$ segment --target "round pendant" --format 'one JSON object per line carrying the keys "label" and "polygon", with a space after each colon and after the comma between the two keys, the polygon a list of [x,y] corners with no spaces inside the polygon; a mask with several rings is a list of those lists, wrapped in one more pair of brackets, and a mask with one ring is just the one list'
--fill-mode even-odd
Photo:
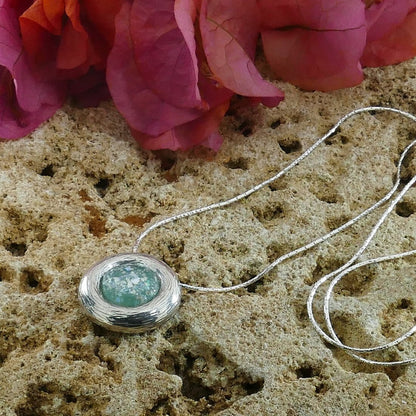
{"label": "round pendant", "polygon": [[133,253],[127,253],[108,257],[97,263],[87,271],[80,283],[79,290],[79,296],[80,302],[86,313],[94,322],[108,329],[119,332],[138,333],[147,331],[156,328],[171,318],[179,307],[181,297],[179,281],[171,268],[161,261],[149,255]]}

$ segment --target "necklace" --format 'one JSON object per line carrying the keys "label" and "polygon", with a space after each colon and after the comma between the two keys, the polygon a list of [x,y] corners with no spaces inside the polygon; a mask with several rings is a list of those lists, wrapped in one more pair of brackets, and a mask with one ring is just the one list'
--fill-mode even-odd
{"label": "necklace", "polygon": [[[110,330],[129,333],[139,333],[154,329],[166,322],[174,315],[179,307],[181,298],[181,287],[193,291],[221,293],[232,291],[246,287],[256,282],[282,262],[320,244],[351,226],[385,203],[390,202],[362,245],[348,261],[336,270],[320,278],[312,287],[307,303],[308,316],[315,329],[324,340],[344,350],[356,359],[370,364],[393,365],[415,363],[416,358],[397,361],[374,361],[361,355],[393,347],[411,336],[416,330],[416,325],[398,338],[385,344],[367,348],[359,348],[346,345],[338,337],[332,325],[330,314],[330,303],[334,289],[341,279],[354,270],[369,265],[406,257],[416,254],[416,250],[375,258],[357,262],[368,246],[381,226],[397,204],[416,181],[416,175],[393,197],[399,189],[401,169],[405,158],[416,143],[416,139],[410,143],[401,154],[397,167],[396,179],[392,187],[385,196],[353,218],[339,227],[307,244],[279,257],[254,277],[242,283],[227,287],[202,287],[180,283],[172,269],[165,263],[150,255],[138,253],[138,249],[142,240],[155,229],[181,219],[230,205],[247,197],[283,176],[311,154],[318,146],[335,133],[342,124],[350,118],[366,112],[380,112],[385,111],[398,114],[416,122],[416,116],[401,110],[387,107],[367,107],[352,111],[339,120],[325,135],[320,138],[300,156],[275,175],[241,194],[227,200],[181,213],[161,220],[150,226],[137,237],[131,253],[120,254],[105,258],[90,268],[80,282],[79,291],[80,302],[87,315],[96,323]],[[328,281],[329,286],[325,294],[323,312],[325,320],[326,332],[316,320],[313,305],[318,289]]]}

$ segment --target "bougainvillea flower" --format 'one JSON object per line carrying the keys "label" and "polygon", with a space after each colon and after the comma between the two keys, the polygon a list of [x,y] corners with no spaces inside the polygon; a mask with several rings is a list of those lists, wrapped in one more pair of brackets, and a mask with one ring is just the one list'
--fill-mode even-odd
{"label": "bougainvillea flower", "polygon": [[0,0],[0,41],[1,45],[0,52],[0,138],[12,139],[22,137],[34,130],[38,125],[53,115],[56,110],[62,106],[66,93],[65,86],[58,82],[53,81],[39,80],[35,74],[30,69],[27,56],[22,49],[17,13],[13,3],[7,0]]}
{"label": "bougainvillea flower", "polygon": [[157,137],[148,136],[136,131],[132,130],[133,135],[143,148],[150,150],[166,149],[175,150],[187,150],[196,145],[201,145],[212,149],[218,151],[223,141],[222,137],[218,132],[218,127],[228,108],[228,101],[206,112],[198,118],[190,122],[178,126],[171,129]]}
{"label": "bougainvillea flower", "polygon": [[35,0],[31,6],[20,16],[20,23],[24,47],[31,59],[31,63],[37,72],[42,72],[50,77],[56,73],[62,79],[74,79],[87,73],[91,67],[100,70],[104,70],[107,56],[112,45],[114,34],[114,17],[121,7],[121,0],[104,1],[100,0],[85,0],[81,2],[77,0]]}
{"label": "bougainvillea flower", "polygon": [[200,27],[204,51],[209,66],[213,74],[222,85],[240,95],[250,97],[264,97],[266,105],[276,106],[283,98],[283,93],[273,85],[263,79],[253,63],[260,26],[260,15],[255,0],[234,0],[231,5],[229,0],[202,0],[200,16]]}
{"label": "bougainvillea flower", "polygon": [[416,56],[416,0],[382,0],[384,1],[371,4],[366,10],[366,18],[368,30],[367,39],[367,43],[361,61],[362,65],[373,67],[394,64],[398,63]]}
{"label": "bougainvillea flower", "polygon": [[[209,28],[207,5],[194,0],[155,0],[151,2],[143,0],[126,0],[116,19],[116,32],[114,46],[108,58],[107,71],[107,80],[114,102],[129,124],[135,137],[145,148],[152,149],[168,148],[185,150],[200,143],[217,149],[221,142],[218,132],[218,126],[228,107],[230,99],[234,93],[263,98],[275,106],[283,97],[281,91],[262,80],[252,62],[258,34],[258,23],[254,29],[242,26],[250,20],[246,17],[241,19],[241,3],[236,8],[234,23],[227,8],[220,2],[214,2],[215,7],[208,12],[222,25]],[[219,60],[213,53],[213,49],[221,50],[227,40],[224,33],[227,29],[232,34],[232,45],[226,53],[229,60],[228,65],[221,67]],[[222,10],[230,23],[224,23],[218,13]],[[197,17],[201,6],[201,22]],[[246,28],[250,35],[242,35]]]}
{"label": "bougainvillea flower", "polygon": [[307,90],[319,90],[326,91],[353,86],[359,84],[363,78],[360,62],[366,39],[365,4],[360,0],[260,0],[258,2],[262,18],[262,38],[265,55],[276,76]]}
{"label": "bougainvillea flower", "polygon": [[82,107],[94,107],[99,106],[100,102],[110,100],[111,96],[107,86],[105,72],[96,70],[95,68],[91,68],[88,73],[81,77],[68,82],[68,93],[72,99],[72,102]]}
{"label": "bougainvillea flower", "polygon": [[[108,58],[107,81],[115,104],[132,128],[146,134],[157,136],[178,125],[183,124],[200,116],[203,111],[203,102],[198,98],[197,83],[197,75],[192,64],[193,57],[189,51],[184,37],[175,20],[173,0],[158,0],[150,2],[144,1],[125,2],[116,19],[116,33],[114,46]],[[152,76],[152,56],[156,63],[153,71],[158,73],[159,77]],[[143,35],[146,47],[139,46]],[[163,65],[164,70],[159,72],[159,65]],[[165,57],[165,64],[161,63]],[[157,58],[155,51],[159,54]]]}

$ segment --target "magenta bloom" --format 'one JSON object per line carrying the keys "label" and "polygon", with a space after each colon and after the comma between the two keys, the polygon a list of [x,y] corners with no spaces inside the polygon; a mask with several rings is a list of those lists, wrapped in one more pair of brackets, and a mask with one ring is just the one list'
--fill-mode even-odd
{"label": "magenta bloom", "polygon": [[416,0],[383,0],[382,2],[372,4],[366,11],[367,31],[367,44],[360,62],[365,66],[374,67],[395,64],[411,58],[416,55]]}
{"label": "magenta bloom", "polygon": [[365,6],[362,0],[259,0],[258,4],[262,15],[262,38],[265,55],[276,76],[307,90],[319,90],[326,91],[354,86],[360,83],[363,77],[360,61],[365,45],[366,39]]}
{"label": "magenta bloom", "polygon": [[200,27],[204,52],[213,75],[222,85],[240,95],[254,98],[258,97],[266,103],[272,106],[277,105],[283,98],[283,94],[275,87],[263,79],[253,64],[257,40],[260,30],[260,14],[255,0],[234,0],[231,7],[229,0],[203,0],[200,15]]}
{"label": "magenta bloom", "polygon": [[52,115],[62,104],[67,94],[83,105],[95,105],[110,95],[138,142],[146,149],[186,150],[196,145],[203,145],[217,150],[223,141],[218,129],[234,94],[247,98],[246,103],[276,106],[283,98],[283,93],[261,76],[254,63],[256,48],[260,34],[266,58],[277,77],[307,90],[327,91],[358,85],[363,79],[362,66],[378,66],[398,63],[416,55],[416,0],[110,0],[0,0],[0,138],[18,138],[27,134]]}
{"label": "magenta bloom", "polygon": [[57,109],[61,107],[65,98],[65,88],[60,83],[36,78],[29,66],[27,55],[22,49],[17,12],[11,1],[5,0],[0,0],[0,41],[1,45],[0,52],[0,138],[13,139],[22,137],[34,130],[37,126],[54,114]]}
{"label": "magenta bloom", "polygon": [[[275,105],[283,99],[283,93],[271,84],[265,82],[255,68],[252,59],[254,55],[258,30],[258,15],[254,0],[239,1],[238,7],[229,7],[229,2],[220,0],[202,1],[202,5],[193,0],[126,0],[116,19],[116,31],[115,42],[107,63],[107,80],[114,102],[129,124],[136,139],[147,149],[187,149],[198,144],[202,144],[218,150],[222,140],[218,133],[218,126],[228,107],[230,98],[234,93],[264,99],[267,104]],[[200,11],[200,19],[196,16]]]}

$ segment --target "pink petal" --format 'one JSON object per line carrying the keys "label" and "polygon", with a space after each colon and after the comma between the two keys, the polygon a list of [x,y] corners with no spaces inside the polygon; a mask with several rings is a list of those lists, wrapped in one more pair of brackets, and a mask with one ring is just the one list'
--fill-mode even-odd
{"label": "pink petal", "polygon": [[17,16],[7,0],[0,1],[0,42],[2,46],[0,54],[0,137],[11,139],[22,137],[33,130],[41,123],[53,115],[56,110],[61,106],[65,98],[66,92],[65,84],[51,82],[37,79],[29,67],[28,59],[22,48]]}
{"label": "pink petal", "polygon": [[199,80],[198,85],[204,102],[206,102],[210,109],[218,106],[224,103],[229,101],[234,94],[231,90],[225,88],[219,85],[217,81],[202,74],[202,70],[199,73]]}
{"label": "pink petal", "polygon": [[197,85],[198,73],[193,26],[196,11],[192,0],[181,0],[177,3],[173,0],[135,0],[132,5],[130,21],[130,33],[138,69],[145,82],[165,101],[178,107],[194,107],[202,104]]}
{"label": "pink petal", "polygon": [[266,57],[277,77],[294,84],[306,90],[317,90],[328,91],[336,89],[349,87],[359,84],[363,78],[360,61],[366,38],[364,4],[359,0],[299,0],[295,2],[287,0],[258,0],[262,15],[264,29],[262,33],[263,44]]}
{"label": "pink petal", "polygon": [[231,5],[229,0],[202,0],[200,16],[200,27],[204,51],[210,68],[217,80],[230,90],[240,95],[254,97],[277,97],[280,102],[283,98],[283,93],[277,88],[263,79],[254,65],[253,61],[259,30],[259,16],[255,0],[234,0]]}
{"label": "pink petal", "polygon": [[196,46],[194,24],[197,12],[194,0],[176,0],[174,4],[174,13],[176,22],[186,45],[185,51],[187,54],[187,61],[180,64],[185,67],[187,62],[191,68],[191,70],[188,75],[192,80],[196,74],[196,79],[193,80],[192,88],[190,90],[191,101],[188,105],[198,105],[201,99],[199,91],[197,87],[198,63],[196,53]]}
{"label": "pink petal", "polygon": [[381,3],[372,5],[366,12],[366,17],[369,29],[367,40],[367,44],[360,62],[365,66],[370,67],[374,67],[395,64],[416,56],[416,2],[407,0],[385,0]]}
{"label": "pink petal", "polygon": [[19,35],[19,29],[17,17],[15,11],[9,6],[7,1],[0,1],[0,39],[1,43],[0,52],[0,65],[11,68],[18,57],[22,47]]}
{"label": "pink petal", "polygon": [[306,28],[304,29],[330,31],[349,30],[364,25],[364,3],[360,0],[258,0],[260,10],[262,27],[266,29],[282,29],[289,30],[292,26],[301,27]]}
{"label": "pink petal", "polygon": [[175,150],[187,150],[196,145],[201,145],[211,148],[217,152],[222,143],[222,138],[218,132],[218,127],[228,108],[228,103],[225,103],[205,113],[200,118],[185,124],[176,127],[168,131],[157,137],[146,136],[139,132],[132,130],[133,135],[143,148],[150,150],[166,149]]}
{"label": "pink petal", "polygon": [[[170,1],[172,8],[168,8],[167,0],[151,2],[140,0],[135,0],[132,6],[129,2],[125,2],[116,18],[116,32],[114,46],[109,55],[107,65],[107,81],[111,94],[116,106],[126,119],[131,127],[148,135],[157,136],[176,126],[190,121],[200,116],[202,109],[193,107],[186,107],[185,104],[198,103],[197,95],[195,91],[196,75],[192,73],[194,67],[191,55],[186,53],[186,43],[179,29],[175,26],[173,11],[173,0]],[[186,65],[174,65],[174,58],[185,58]],[[151,28],[141,28],[137,26],[145,23]]]}
{"label": "pink petal", "polygon": [[77,79],[70,81],[68,90],[70,97],[74,100],[77,105],[84,107],[90,107],[97,106],[100,102],[111,99],[107,84],[106,83],[104,71],[98,71],[93,68],[92,67],[87,74]]}
{"label": "pink petal", "polygon": [[380,3],[373,3],[370,7],[366,9],[365,14],[367,25],[367,42],[371,42],[380,39],[394,29],[398,25],[404,21],[409,11],[409,4],[408,0],[384,0]]}
{"label": "pink petal", "polygon": [[214,132],[208,137],[203,141],[200,144],[200,145],[213,150],[214,152],[218,152],[223,142],[223,137],[218,133],[220,132]]}

